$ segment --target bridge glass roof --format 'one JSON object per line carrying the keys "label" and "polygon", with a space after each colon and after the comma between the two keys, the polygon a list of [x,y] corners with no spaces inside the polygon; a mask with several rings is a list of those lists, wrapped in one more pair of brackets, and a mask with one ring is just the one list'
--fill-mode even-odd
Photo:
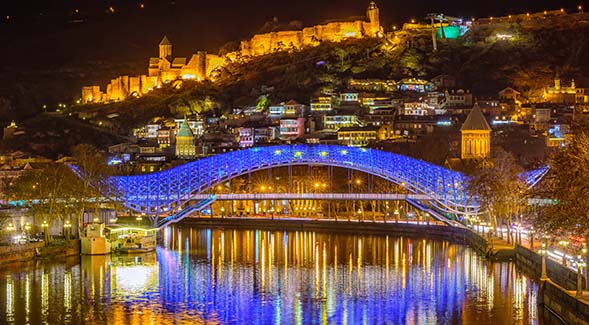
{"label": "bridge glass roof", "polygon": [[353,169],[377,176],[398,184],[417,194],[425,194],[449,212],[460,211],[467,208],[476,208],[476,204],[467,197],[464,189],[466,178],[463,174],[419,160],[392,153],[371,149],[326,145],[280,145],[282,146],[258,147],[211,156],[163,171],[144,175],[111,177],[108,182],[106,195],[118,198],[129,207],[138,211],[149,212],[171,209],[188,201],[191,194],[201,193],[214,186],[229,179],[258,170],[289,165],[322,165]]}
{"label": "bridge glass roof", "polygon": [[[164,214],[170,211],[178,210],[186,204],[194,194],[201,194],[212,187],[235,177],[259,170],[290,165],[322,165],[353,169],[377,176],[400,185],[415,194],[425,195],[441,211],[453,214],[475,213],[480,209],[475,199],[471,198],[466,192],[467,177],[463,174],[426,162],[397,154],[371,149],[339,146],[335,145],[282,145],[278,146],[257,147],[211,156],[163,171],[144,175],[111,177],[102,184],[96,184],[105,196],[115,199],[133,210],[150,214]],[[546,173],[547,167],[522,174],[523,179],[532,187]],[[83,172],[72,166],[77,173],[82,176]]]}

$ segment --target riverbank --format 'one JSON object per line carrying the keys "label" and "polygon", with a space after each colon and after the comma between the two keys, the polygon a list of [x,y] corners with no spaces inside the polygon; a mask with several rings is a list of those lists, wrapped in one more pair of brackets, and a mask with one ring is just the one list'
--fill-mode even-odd
{"label": "riverbank", "polygon": [[52,242],[48,245],[44,242],[5,246],[0,247],[0,265],[28,262],[37,259],[52,259],[73,256],[78,256],[80,253],[80,240],[70,240],[68,241],[60,241]]}
{"label": "riverbank", "polygon": [[[553,317],[568,324],[578,324],[589,325],[589,297],[586,292],[581,298],[576,297],[577,277],[577,273],[550,259],[546,259],[546,272],[549,279],[544,281],[540,281],[540,288],[538,296],[538,301],[539,305],[544,306],[551,314],[549,320]],[[542,257],[534,251],[520,245],[515,246],[516,258],[516,264],[524,273],[528,274],[534,278],[540,279],[542,270]],[[581,277],[582,285],[585,289],[585,278]]]}

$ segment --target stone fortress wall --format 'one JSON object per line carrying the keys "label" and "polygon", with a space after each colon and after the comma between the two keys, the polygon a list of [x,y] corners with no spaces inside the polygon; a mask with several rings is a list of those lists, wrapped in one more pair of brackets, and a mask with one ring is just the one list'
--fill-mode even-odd
{"label": "stone fortress wall", "polygon": [[149,59],[147,75],[131,76],[124,75],[111,80],[104,93],[97,85],[82,87],[81,103],[97,103],[123,100],[130,96],[140,96],[167,83],[180,79],[186,79],[201,80],[210,79],[213,71],[238,57],[244,58],[268,54],[280,51],[318,45],[322,41],[338,42],[350,38],[379,37],[383,36],[383,31],[379,19],[379,10],[375,3],[371,1],[366,12],[366,20],[333,22],[304,28],[299,30],[281,31],[254,35],[251,39],[242,41],[238,52],[229,53],[225,56],[220,56],[200,51],[192,55],[189,59],[181,57],[173,58],[172,53],[172,44],[165,36],[159,44],[159,57],[153,57]]}
{"label": "stone fortress wall", "polygon": [[225,63],[225,58],[215,55],[200,51],[195,54],[187,61],[186,58],[172,58],[172,45],[166,37],[159,44],[160,52],[160,56],[156,58],[150,58],[148,66],[148,74],[136,76],[120,76],[110,81],[106,88],[105,92],[101,91],[99,86],[88,86],[82,88],[82,103],[96,103],[123,100],[130,96],[140,96],[145,94],[152,90],[172,81],[180,79],[185,79],[204,80],[211,75],[212,71]]}
{"label": "stone fortress wall", "polygon": [[377,37],[383,35],[383,30],[380,25],[379,16],[379,10],[375,3],[372,1],[367,9],[366,15],[367,21],[359,20],[347,22],[335,22],[303,28],[302,30],[298,30],[280,31],[254,35],[251,39],[242,41],[240,47],[241,54],[244,56],[254,56],[267,54],[282,50],[293,49],[299,49],[308,46],[314,46],[318,44],[322,41],[339,42],[345,39],[352,38]]}

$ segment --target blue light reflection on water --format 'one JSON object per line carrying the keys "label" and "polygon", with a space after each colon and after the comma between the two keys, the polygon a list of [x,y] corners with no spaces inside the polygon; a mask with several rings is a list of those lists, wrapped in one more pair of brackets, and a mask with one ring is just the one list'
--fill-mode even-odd
{"label": "blue light reflection on water", "polygon": [[[198,254],[199,248],[193,245],[191,258],[182,257],[176,252],[164,249],[159,250],[160,285],[173,294],[162,296],[164,306],[173,306],[171,312],[188,296],[193,308],[202,310],[204,319],[217,319],[223,322],[252,323],[256,324],[309,322],[348,323],[370,322],[384,320],[394,323],[428,323],[451,322],[468,318],[493,321],[493,316],[487,314],[497,308],[494,304],[497,298],[503,300],[501,308],[512,306],[504,316],[514,320],[534,321],[536,316],[522,313],[530,304],[535,304],[535,285],[523,275],[516,273],[513,264],[506,263],[490,265],[480,256],[468,248],[443,242],[366,236],[346,236],[294,232],[290,236],[285,232],[249,231],[213,231],[213,236],[207,231],[207,251],[206,260]],[[178,264],[190,264],[190,273],[175,271]],[[467,305],[475,309],[465,314],[464,309]],[[196,230],[191,236],[199,237]],[[234,251],[236,244],[240,251]]]}
{"label": "blue light reflection on water", "polygon": [[119,324],[138,323],[203,323],[273,324],[322,323],[336,324],[387,323],[397,324],[466,323],[494,324],[537,323],[536,301],[537,285],[516,271],[514,263],[490,263],[469,248],[442,241],[376,236],[339,235],[308,232],[283,232],[168,228],[162,232],[162,246],[154,253],[135,256],[83,256],[80,263],[41,265],[29,270],[0,270],[0,319],[19,325],[27,319],[32,323],[71,321],[75,323],[91,322]]}

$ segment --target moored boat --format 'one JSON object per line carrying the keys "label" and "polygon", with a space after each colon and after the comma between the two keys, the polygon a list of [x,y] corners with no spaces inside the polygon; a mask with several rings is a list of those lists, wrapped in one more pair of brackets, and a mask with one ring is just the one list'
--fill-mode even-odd
{"label": "moored boat", "polygon": [[157,229],[132,227],[119,228],[111,229],[111,239],[115,245],[114,247],[117,252],[124,253],[142,253],[154,251],[157,245]]}

